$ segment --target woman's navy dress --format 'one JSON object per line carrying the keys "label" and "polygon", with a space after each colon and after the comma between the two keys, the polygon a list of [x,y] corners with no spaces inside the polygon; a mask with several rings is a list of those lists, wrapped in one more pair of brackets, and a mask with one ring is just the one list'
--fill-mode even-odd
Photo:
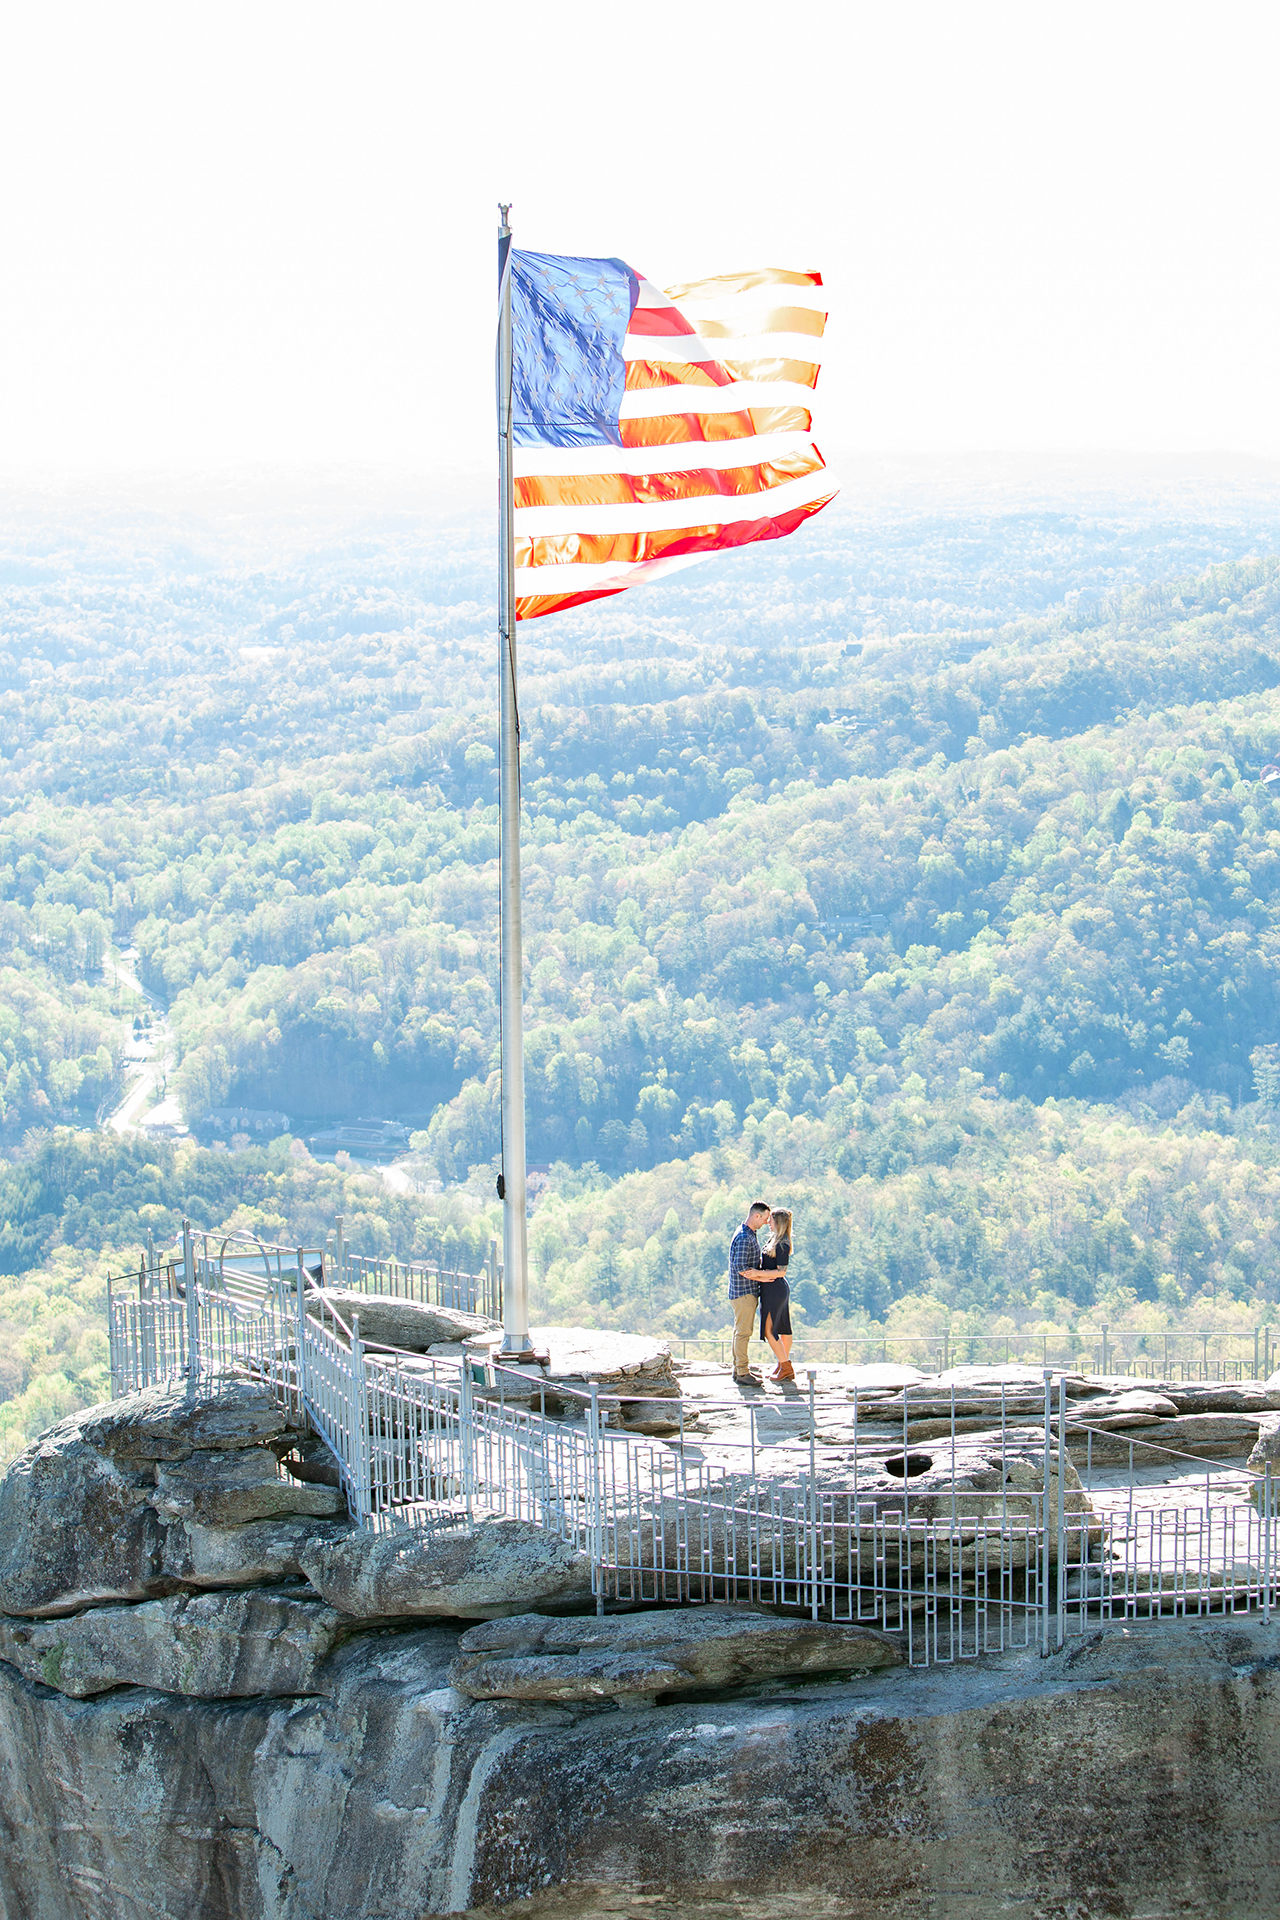
{"label": "woman's navy dress", "polygon": [[773,1250],[762,1255],[762,1270],[773,1273],[775,1277],[761,1280],[759,1285],[760,1327],[763,1339],[766,1326],[771,1323],[774,1339],[792,1333],[789,1309],[790,1290],[785,1275],[776,1272],[780,1264],[784,1269],[789,1259],[791,1249],[789,1241],[783,1239]]}

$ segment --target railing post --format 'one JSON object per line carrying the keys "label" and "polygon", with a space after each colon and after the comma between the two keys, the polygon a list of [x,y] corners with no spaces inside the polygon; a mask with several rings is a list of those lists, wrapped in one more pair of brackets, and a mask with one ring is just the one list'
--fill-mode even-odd
{"label": "railing post", "polygon": [[[1058,1438],[1057,1536],[1057,1646],[1060,1651],[1065,1644],[1067,1563],[1067,1528],[1065,1498],[1068,1457],[1067,1448],[1067,1400],[1065,1373],[1059,1377],[1058,1406],[1059,1431]],[[1085,1563],[1082,1555],[1082,1577]]]}
{"label": "railing post", "polygon": [[307,1321],[302,1253],[298,1249],[296,1281],[296,1319],[295,1386],[300,1417],[306,1413],[306,1334]]}
{"label": "railing post", "polygon": [[182,1245],[187,1335],[187,1378],[192,1381],[198,1380],[200,1369],[200,1344],[199,1313],[196,1284],[193,1242],[190,1222],[184,1218],[182,1224]]}
{"label": "railing post", "polygon": [[352,1425],[351,1441],[353,1454],[352,1469],[355,1484],[357,1525],[364,1526],[371,1511],[371,1485],[367,1398],[363,1343],[361,1339],[358,1313],[353,1313],[351,1356],[353,1391],[349,1408]]}
{"label": "railing post", "polygon": [[1273,1505],[1272,1464],[1269,1458],[1264,1464],[1263,1511],[1264,1538],[1263,1543],[1263,1607],[1264,1621],[1270,1622],[1272,1593],[1272,1511]]}
{"label": "railing post", "polygon": [[1041,1588],[1040,1597],[1041,1623],[1041,1653],[1048,1656],[1050,1638],[1048,1596],[1050,1564],[1049,1547],[1049,1520],[1051,1497],[1051,1463],[1052,1372],[1046,1366],[1043,1370],[1044,1390],[1043,1474],[1041,1530]]}
{"label": "railing post", "polygon": [[112,1286],[112,1276],[108,1272],[107,1281],[107,1309],[111,1390],[112,1399],[119,1396],[117,1342],[114,1318]]}
{"label": "railing post", "polygon": [[461,1364],[459,1409],[460,1429],[460,1459],[465,1513],[469,1522],[473,1517],[473,1504],[475,1485],[473,1451],[473,1386],[470,1358],[465,1353]]}
{"label": "railing post", "polygon": [[336,1286],[341,1288],[346,1286],[346,1249],[344,1235],[344,1215],[338,1214],[335,1218],[335,1254]]}
{"label": "railing post", "polygon": [[[811,1595],[811,1617],[816,1622],[819,1614],[819,1588],[817,1542],[816,1489],[816,1444],[815,1369],[808,1369],[810,1426],[809,1433],[809,1552]],[[904,1485],[907,1478],[904,1455]]]}
{"label": "railing post", "polygon": [[591,1525],[590,1529],[593,1583],[596,1595],[596,1616],[602,1616],[604,1612],[603,1534],[601,1508],[601,1436],[598,1381],[594,1379],[590,1381],[590,1425],[592,1441],[591,1514]]}

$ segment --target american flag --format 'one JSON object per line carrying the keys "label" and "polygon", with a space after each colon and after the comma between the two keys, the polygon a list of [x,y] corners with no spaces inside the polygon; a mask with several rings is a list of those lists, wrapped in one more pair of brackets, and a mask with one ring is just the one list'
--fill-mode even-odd
{"label": "american flag", "polygon": [[820,274],[774,269],[724,275],[660,291],[623,262],[512,251],[515,590],[518,619],[537,617],[663,577],[709,553],[788,534],[835,496],[812,436],[810,408],[826,315]]}

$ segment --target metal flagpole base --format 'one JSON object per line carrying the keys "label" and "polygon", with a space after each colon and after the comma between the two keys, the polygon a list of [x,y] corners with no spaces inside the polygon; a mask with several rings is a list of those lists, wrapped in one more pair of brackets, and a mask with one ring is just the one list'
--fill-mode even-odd
{"label": "metal flagpole base", "polygon": [[493,1358],[498,1363],[506,1365],[536,1364],[544,1368],[549,1365],[549,1351],[539,1352],[526,1342],[522,1347],[500,1348],[494,1351]]}

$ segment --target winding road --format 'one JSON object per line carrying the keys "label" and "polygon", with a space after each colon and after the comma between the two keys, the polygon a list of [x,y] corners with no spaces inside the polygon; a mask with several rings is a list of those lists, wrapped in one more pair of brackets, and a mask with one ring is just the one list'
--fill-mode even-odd
{"label": "winding road", "polygon": [[129,1072],[129,1083],[123,1100],[102,1124],[119,1135],[139,1130],[148,1118],[155,1124],[181,1125],[181,1117],[173,1098],[157,1098],[175,1063],[167,1021],[157,1002],[142,987],[136,972],[137,951],[131,948],[110,954],[104,962],[104,974],[113,971],[120,981],[138,993],[152,1011],[152,1025],[147,1035],[133,1035],[126,1047],[124,1056]]}

